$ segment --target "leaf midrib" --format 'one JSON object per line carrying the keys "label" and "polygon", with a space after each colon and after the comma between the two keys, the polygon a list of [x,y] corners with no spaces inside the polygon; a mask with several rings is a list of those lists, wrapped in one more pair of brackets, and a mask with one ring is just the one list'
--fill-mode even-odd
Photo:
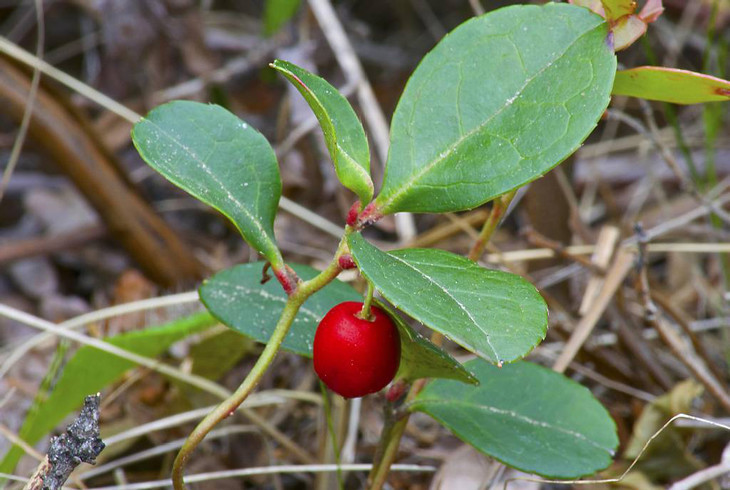
{"label": "leaf midrib", "polygon": [[[228,198],[248,219],[253,226],[266,238],[271,248],[276,249],[274,242],[268,231],[263,228],[259,220],[244,206],[242,202],[235,197],[227,186],[222,181],[217,178],[212,170],[202,158],[190,148],[183,144],[166,131],[158,124],[148,118],[143,118],[141,122],[147,122],[156,130],[184,151],[192,160],[196,162],[205,173],[209,177],[226,192]],[[227,216],[229,214],[217,206],[210,203],[209,204],[220,211]],[[235,224],[241,229],[239,223]]]}
{"label": "leaf midrib", "polygon": [[[273,294],[263,289],[250,288],[244,285],[233,283],[227,283],[222,281],[218,284],[224,284],[233,289],[239,291],[250,294],[256,294],[269,301],[281,303],[285,305],[287,302],[287,298]],[[303,306],[299,308],[299,312],[309,316],[318,322],[321,320],[321,316],[315,312]]]}
{"label": "leaf midrib", "polygon": [[492,406],[476,403],[469,403],[465,401],[456,399],[446,399],[424,398],[416,401],[413,408],[419,408],[419,405],[425,408],[436,405],[444,405],[450,408],[456,406],[471,409],[477,409],[504,416],[511,417],[517,420],[561,433],[579,439],[596,448],[607,453],[608,457],[613,457],[613,451],[601,445],[584,434],[568,429],[550,424],[544,421],[534,419],[522,414]]}
{"label": "leaf midrib", "polygon": [[[484,334],[487,343],[491,349],[496,359],[499,361],[500,357],[491,341],[489,333],[484,330],[471,314],[468,309],[449,292],[443,285],[427,274],[404,260],[392,254],[388,254],[397,261],[416,272],[438,288],[456,304],[459,310],[466,314],[472,325],[478,330]],[[466,338],[462,340],[466,343]]]}

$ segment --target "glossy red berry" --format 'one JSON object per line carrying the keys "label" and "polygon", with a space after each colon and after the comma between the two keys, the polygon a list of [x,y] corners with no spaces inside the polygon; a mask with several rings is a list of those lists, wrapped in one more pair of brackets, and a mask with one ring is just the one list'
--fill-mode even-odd
{"label": "glossy red berry", "polygon": [[333,391],[347,398],[361,397],[382,390],[394,377],[400,364],[400,338],[395,322],[381,309],[374,306],[370,308],[373,321],[368,321],[359,317],[363,304],[359,302],[343,302],[330,310],[321,321],[315,334],[313,349],[314,369],[322,381]]}

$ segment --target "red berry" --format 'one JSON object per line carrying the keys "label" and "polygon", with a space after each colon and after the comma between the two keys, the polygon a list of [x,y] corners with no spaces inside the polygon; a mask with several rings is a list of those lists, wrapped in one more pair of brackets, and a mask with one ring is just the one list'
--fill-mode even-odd
{"label": "red berry", "polygon": [[358,317],[363,305],[359,302],[343,302],[330,310],[321,321],[315,334],[313,349],[314,369],[322,381],[333,391],[347,398],[361,397],[381,390],[393,379],[398,369],[400,360],[400,337],[395,323],[385,312],[375,306],[371,307],[371,314],[375,320],[369,321]]}

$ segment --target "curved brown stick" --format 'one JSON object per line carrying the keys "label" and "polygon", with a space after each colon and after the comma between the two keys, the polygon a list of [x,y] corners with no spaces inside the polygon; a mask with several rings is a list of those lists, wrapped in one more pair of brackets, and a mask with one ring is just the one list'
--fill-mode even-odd
{"label": "curved brown stick", "polygon": [[[98,137],[92,135],[89,127],[79,122],[68,109],[41,86],[38,93],[28,133],[70,178],[100,215],[112,236],[132,257],[151,278],[164,286],[172,286],[204,276],[204,269],[177,235],[134,191],[120,174],[109,152],[104,150]],[[19,121],[23,114],[30,83],[26,74],[7,60],[0,58],[0,110]]]}

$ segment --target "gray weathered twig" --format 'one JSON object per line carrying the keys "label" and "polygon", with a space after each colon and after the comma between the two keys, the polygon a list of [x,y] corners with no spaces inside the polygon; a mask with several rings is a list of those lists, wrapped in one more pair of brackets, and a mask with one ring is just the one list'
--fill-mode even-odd
{"label": "gray weathered twig", "polygon": [[52,439],[48,453],[24,488],[24,490],[60,490],[74,469],[82,462],[93,464],[96,458],[105,447],[99,435],[99,412],[100,394],[85,397],[84,405],[78,417],[67,429],[66,433]]}

